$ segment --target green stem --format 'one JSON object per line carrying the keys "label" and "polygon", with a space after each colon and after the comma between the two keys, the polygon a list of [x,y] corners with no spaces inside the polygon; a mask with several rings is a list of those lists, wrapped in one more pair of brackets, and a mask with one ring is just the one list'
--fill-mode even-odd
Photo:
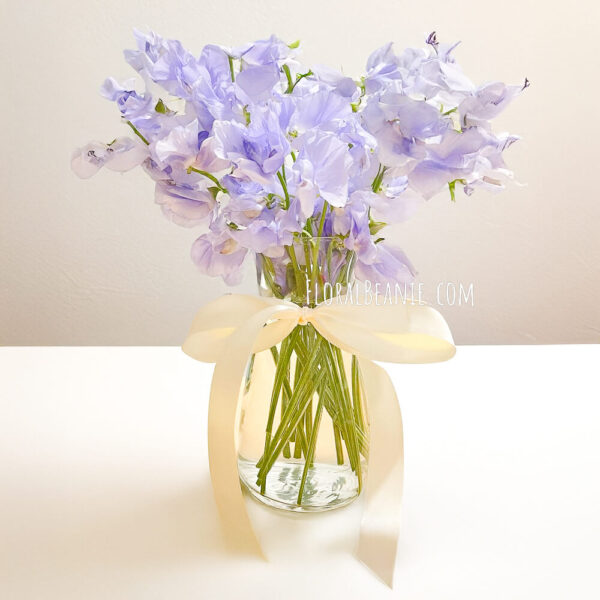
{"label": "green stem", "polygon": [[342,443],[340,430],[338,426],[337,426],[334,421],[333,425],[334,437],[336,453],[337,464],[341,466],[344,462]]}
{"label": "green stem", "polygon": [[[296,328],[287,338],[283,340],[281,347],[281,353],[278,355],[276,347],[271,348],[271,352],[276,363],[276,369],[271,398],[266,428],[264,449],[263,456],[267,453],[271,444],[272,431],[276,410],[281,389],[294,346],[295,339],[298,334],[298,328]],[[264,494],[264,487],[261,487],[261,493]]]}
{"label": "green stem", "polygon": [[293,88],[293,82],[290,70],[288,65],[284,64],[282,68],[285,74],[288,84],[288,86],[285,93],[290,93]]}
{"label": "green stem", "polygon": [[294,275],[296,287],[295,292],[297,299],[303,298],[305,294],[305,288],[306,279],[298,263],[294,247],[291,245],[285,247],[288,254],[290,258],[290,261],[294,270]]}
{"label": "green stem", "polygon": [[284,175],[279,171],[278,170],[277,175],[277,176],[281,184],[284,194],[285,200],[285,204],[284,209],[288,210],[290,203],[290,198],[287,187],[286,179]]}
{"label": "green stem", "polygon": [[147,145],[149,145],[149,142],[140,132],[133,124],[130,120],[126,121],[126,122],[137,136]]}
{"label": "green stem", "polygon": [[[365,421],[362,406],[362,396],[360,370],[357,357],[353,355],[352,358],[351,368],[352,380],[352,399],[355,421],[357,425],[357,430],[364,434],[365,426]],[[369,445],[366,442],[366,435],[365,438],[360,440],[360,446],[361,452],[366,459]]]}
{"label": "green stem", "polygon": [[291,436],[303,416],[308,404],[324,376],[325,370],[317,368],[321,359],[320,344],[317,344],[314,348],[309,360],[304,366],[297,384],[294,388],[292,397],[281,417],[280,422],[268,451],[262,456],[261,465],[257,478],[262,482]]}
{"label": "green stem", "polygon": [[324,228],[326,214],[329,206],[327,202],[324,201],[317,232],[316,243],[314,237],[311,241],[312,246],[311,275],[311,288],[315,290],[315,303],[319,302],[318,293],[316,290],[316,286],[319,270],[319,261],[318,261],[321,239]]}
{"label": "green stem", "polygon": [[297,500],[298,505],[302,504],[303,495],[308,472],[313,462],[315,452],[317,436],[319,429],[323,406],[322,396],[320,396],[317,406],[315,415],[314,426],[311,433],[303,471]]}
{"label": "green stem", "polygon": [[235,80],[234,65],[232,56],[228,56],[228,58],[230,73],[231,81],[234,82]]}
{"label": "green stem", "polygon": [[275,281],[275,270],[271,259],[263,254],[260,254],[263,263],[263,267],[262,271],[267,285],[275,297],[281,299],[284,297],[281,288]]}
{"label": "green stem", "polygon": [[221,192],[227,193],[226,187],[225,189],[216,177],[210,173],[196,168],[190,165],[187,169],[188,173],[193,172],[200,174],[206,177],[212,181]]}

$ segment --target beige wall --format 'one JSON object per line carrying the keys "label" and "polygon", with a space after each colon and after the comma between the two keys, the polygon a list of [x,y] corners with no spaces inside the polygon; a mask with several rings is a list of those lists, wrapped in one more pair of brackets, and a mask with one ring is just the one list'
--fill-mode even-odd
{"label": "beige wall", "polygon": [[[600,338],[600,205],[598,198],[599,153],[598,4],[524,0],[450,2],[346,1],[304,0],[298,3],[275,1],[117,1],[33,0],[18,2],[0,2],[1,105],[0,340],[1,344],[180,344],[197,306],[229,289],[220,282],[198,276],[188,254],[196,232],[169,224],[154,205],[152,184],[140,171],[121,175],[104,171],[90,181],[79,181],[68,168],[72,148],[92,138],[106,140],[125,132],[114,107],[96,93],[106,75],[124,78],[132,73],[122,59],[121,49],[132,46],[131,27],[148,26],[166,36],[177,37],[194,52],[209,42],[235,45],[274,33],[291,41],[300,38],[304,43],[304,62],[321,62],[359,76],[369,51],[391,39],[401,46],[419,44],[433,28],[442,40],[463,40],[455,55],[475,81],[499,79],[516,83],[528,75],[533,85],[502,117],[498,125],[524,137],[506,153],[519,179],[528,184],[495,196],[480,192],[469,198],[460,195],[453,206],[445,196],[432,199],[413,220],[397,229],[398,241],[412,258],[431,297],[439,281],[474,283],[475,307],[442,308],[460,344],[599,342]],[[242,291],[254,291],[250,265]]]}

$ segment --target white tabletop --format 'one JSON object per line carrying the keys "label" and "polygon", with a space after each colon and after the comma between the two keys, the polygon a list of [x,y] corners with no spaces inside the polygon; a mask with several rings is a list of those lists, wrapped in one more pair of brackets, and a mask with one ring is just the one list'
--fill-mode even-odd
{"label": "white tabletop", "polygon": [[404,416],[406,472],[402,530],[393,592],[377,580],[352,556],[361,510],[360,501],[344,509],[321,515],[291,515],[267,509],[248,498],[246,503],[270,562],[232,557],[224,552],[209,480],[205,433],[208,394],[212,367],[192,361],[176,348],[0,348],[0,598],[8,600],[155,600],[301,599],[520,600],[584,599],[600,597],[597,570],[600,559],[600,421],[599,384],[600,346],[460,347],[454,360],[440,365],[388,366],[396,385]]}

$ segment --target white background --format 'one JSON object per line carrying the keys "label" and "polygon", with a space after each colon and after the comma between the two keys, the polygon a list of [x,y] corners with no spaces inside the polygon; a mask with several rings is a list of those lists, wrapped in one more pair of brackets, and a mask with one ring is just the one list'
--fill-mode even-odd
{"label": "white background", "polygon": [[460,347],[452,362],[430,365],[389,365],[403,412],[405,435],[405,494],[394,592],[378,581],[351,554],[359,533],[360,501],[331,513],[298,517],[266,509],[249,498],[246,504],[270,562],[235,558],[224,552],[210,486],[205,437],[208,392],[212,367],[194,361],[175,348],[0,348],[0,596],[7,600],[323,600],[334,598],[349,600],[594,600],[600,597],[597,568],[600,563],[600,411],[597,375],[600,345],[531,347]]}
{"label": "white background", "polygon": [[[359,77],[370,51],[392,40],[398,48],[420,45],[433,28],[442,41],[463,40],[455,56],[476,83],[494,79],[520,84],[527,75],[533,84],[498,121],[498,130],[509,130],[524,137],[507,152],[507,159],[525,188],[513,187],[497,197],[480,192],[469,198],[460,194],[454,206],[445,194],[429,202],[414,219],[398,229],[394,238],[412,259],[431,298],[439,281],[475,283],[475,307],[442,308],[459,343],[537,343],[596,342],[600,340],[600,239],[598,232],[600,205],[597,199],[600,80],[597,76],[597,34],[600,3],[527,0],[481,0],[409,2],[398,0],[277,1],[124,0],[30,0],[22,2],[0,1],[0,73],[3,89],[0,98],[2,121],[0,208],[0,344],[178,345],[182,341],[197,307],[227,290],[221,282],[199,276],[189,258],[189,249],[199,231],[182,229],[166,221],[153,203],[153,185],[141,171],[121,175],[105,171],[89,181],[78,181],[68,168],[72,149],[92,139],[107,141],[127,132],[116,107],[99,96],[98,87],[109,74],[123,80],[134,73],[122,59],[122,49],[133,47],[132,28],[148,26],[166,36],[178,38],[196,54],[207,42],[234,46],[275,33],[288,41],[302,39],[306,64],[325,63]],[[242,291],[255,291],[250,266]]]}

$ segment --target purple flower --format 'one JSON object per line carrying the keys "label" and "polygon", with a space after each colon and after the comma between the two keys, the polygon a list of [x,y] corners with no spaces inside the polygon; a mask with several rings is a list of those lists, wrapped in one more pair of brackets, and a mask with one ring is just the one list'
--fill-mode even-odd
{"label": "purple flower", "polygon": [[264,210],[259,217],[251,221],[247,226],[237,229],[231,231],[231,236],[244,247],[261,254],[272,257],[280,257],[284,255],[285,249],[279,238],[278,226],[276,222],[269,213],[269,210]]}
{"label": "purple flower", "polygon": [[209,191],[190,186],[180,185],[164,181],[156,182],[155,193],[155,202],[161,206],[164,215],[173,222],[183,227],[192,227],[205,223],[215,206],[215,200]]}
{"label": "purple flower", "polygon": [[332,208],[331,226],[333,234],[342,234],[345,248],[356,253],[358,260],[366,264],[372,263],[377,255],[377,249],[370,232],[369,223],[369,212],[371,191],[353,192],[344,208]]}
{"label": "purple flower", "polygon": [[372,209],[371,215],[375,221],[385,222],[387,224],[402,222],[414,215],[418,208],[423,202],[423,197],[413,190],[409,188],[409,178],[404,175],[400,176],[385,176],[382,181],[381,190],[376,194],[371,194],[369,198],[369,204]]}
{"label": "purple flower", "polygon": [[164,167],[178,168],[183,171],[195,164],[198,154],[203,142],[208,136],[208,132],[201,130],[198,120],[194,120],[184,125],[178,125],[172,128],[165,137],[157,140],[151,144],[151,149],[153,156],[158,164]]}
{"label": "purple flower", "polygon": [[140,96],[134,89],[135,80],[128,80],[122,85],[112,78],[107,78],[101,88],[101,94],[106,98],[117,103],[117,105],[124,119],[132,122],[138,129],[147,130],[158,128],[157,117],[160,115],[154,109],[152,96],[146,93]]}
{"label": "purple flower", "polygon": [[297,54],[295,50],[274,35],[273,34],[270,38],[254,42],[233,50],[231,55],[240,59],[244,65],[262,66],[264,65],[275,64],[279,66],[290,59]]}
{"label": "purple flower", "polygon": [[401,167],[414,160],[425,158],[425,149],[422,142],[428,141],[440,135],[449,128],[451,123],[449,119],[443,117],[438,110],[426,103],[398,94],[385,94],[381,98],[370,101],[364,111],[364,121],[366,129],[376,138],[379,146],[378,151],[379,158],[382,164],[389,167]]}
{"label": "purple flower", "polygon": [[300,151],[293,167],[293,171],[296,176],[296,194],[302,202],[312,206],[319,195],[332,206],[341,207],[345,205],[348,198],[348,184],[349,176],[348,171],[353,162],[347,144],[339,140],[334,133],[313,131],[299,139]]}
{"label": "purple flower", "polygon": [[185,99],[191,99],[194,86],[200,78],[200,66],[198,60],[185,50],[178,40],[166,40],[152,31],[147,35],[135,29],[134,34],[136,38],[138,50],[126,50],[124,53],[126,61],[139,73],[144,77],[159,84],[170,93]]}
{"label": "purple flower", "polygon": [[497,139],[480,128],[472,127],[460,133],[452,130],[448,131],[440,142],[428,146],[427,158],[419,163],[409,174],[409,182],[411,187],[422,195],[426,199],[430,198],[446,186],[451,181],[460,180],[464,183],[472,184],[486,176],[490,178],[496,168],[502,168],[504,164],[501,158],[501,152],[511,141]]}
{"label": "purple flower", "polygon": [[490,120],[498,116],[516,96],[520,94],[525,88],[524,86],[508,86],[500,82],[491,82],[480,87],[462,101],[458,107],[462,126],[466,127],[474,125],[480,125],[488,128]]}
{"label": "purple flower", "polygon": [[125,137],[115,139],[111,144],[104,144],[100,142],[92,142],[74,151],[71,161],[71,169],[81,178],[89,178],[103,167],[116,171],[127,171],[143,163],[148,157],[148,148],[141,141]]}
{"label": "purple flower", "polygon": [[389,283],[393,285],[396,283],[411,283],[415,279],[416,272],[405,253],[400,249],[386,246],[384,241],[376,245],[376,253],[375,257],[372,261],[367,263],[358,259],[355,268],[356,277],[360,280],[369,281],[373,284],[379,283],[383,285]]}
{"label": "purple flower", "polygon": [[369,57],[367,63],[367,74],[365,78],[365,88],[368,93],[374,93],[389,87],[392,83],[401,79],[401,74],[398,65],[398,58],[393,51],[393,45],[391,42],[374,51]]}
{"label": "purple flower", "polygon": [[215,153],[218,157],[230,161],[235,167],[235,175],[266,185],[273,184],[276,172],[280,169],[286,156],[290,150],[290,145],[279,125],[277,115],[270,111],[261,112],[257,111],[254,115],[249,127],[237,122],[216,121],[214,125],[215,147]]}
{"label": "purple flower", "polygon": [[238,95],[244,104],[254,104],[263,102],[267,100],[273,95],[274,89],[280,81],[280,71],[276,64],[270,64],[247,67],[238,74],[235,82],[239,89]]}
{"label": "purple flower", "polygon": [[242,276],[241,266],[244,260],[248,250],[242,246],[231,237],[229,228],[223,225],[217,229],[215,224],[216,231],[210,230],[198,238],[194,243],[191,250],[191,257],[201,273],[211,276],[220,276],[229,285],[235,285],[241,282]]}
{"label": "purple flower", "polygon": [[359,91],[357,84],[352,78],[344,75],[338,71],[324,65],[318,65],[311,68],[315,79],[326,88],[347,99],[347,101],[353,101],[357,98]]}
{"label": "purple flower", "polygon": [[316,127],[335,130],[337,124],[341,124],[350,118],[352,114],[351,104],[349,100],[330,90],[323,89],[313,93],[308,93],[296,99],[295,100],[295,109],[288,125],[298,133],[303,133]]}

